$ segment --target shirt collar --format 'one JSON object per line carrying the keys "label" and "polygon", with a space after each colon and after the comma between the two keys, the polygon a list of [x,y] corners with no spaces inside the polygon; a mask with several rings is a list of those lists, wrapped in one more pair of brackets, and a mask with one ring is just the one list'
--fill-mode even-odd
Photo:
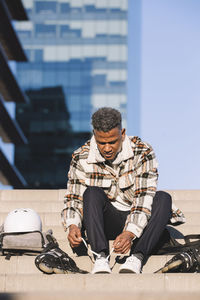
{"label": "shirt collar", "polygon": [[[126,134],[123,142],[122,143],[122,149],[118,154],[116,158],[112,163],[113,164],[120,164],[121,162],[130,158],[133,157],[133,151],[131,146],[131,142],[128,136]],[[105,160],[99,151],[97,145],[94,135],[93,135],[90,142],[90,147],[89,154],[87,160],[88,163],[92,163],[105,162]]]}

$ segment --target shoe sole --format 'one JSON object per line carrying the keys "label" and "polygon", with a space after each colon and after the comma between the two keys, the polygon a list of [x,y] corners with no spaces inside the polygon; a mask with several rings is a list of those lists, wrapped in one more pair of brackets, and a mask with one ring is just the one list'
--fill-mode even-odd
{"label": "shoe sole", "polygon": [[134,274],[135,274],[137,273],[129,269],[122,269],[118,271],[120,272],[118,273],[125,274],[129,274],[127,273],[131,274],[129,273]]}
{"label": "shoe sole", "polygon": [[99,274],[112,274],[110,272],[102,271],[98,271],[100,272],[91,273],[92,275]]}

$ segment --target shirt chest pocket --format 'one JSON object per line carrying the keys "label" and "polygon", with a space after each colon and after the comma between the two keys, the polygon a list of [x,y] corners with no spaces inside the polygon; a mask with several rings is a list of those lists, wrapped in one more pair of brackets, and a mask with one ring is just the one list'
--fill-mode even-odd
{"label": "shirt chest pocket", "polygon": [[131,173],[125,174],[124,175],[119,177],[119,188],[121,189],[125,189],[132,188],[134,185],[134,172],[129,172]]}

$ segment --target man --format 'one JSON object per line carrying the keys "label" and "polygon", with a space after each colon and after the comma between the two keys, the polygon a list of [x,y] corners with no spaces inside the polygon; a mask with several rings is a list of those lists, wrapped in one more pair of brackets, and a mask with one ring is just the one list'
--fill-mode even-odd
{"label": "man", "polygon": [[109,240],[114,240],[113,246],[115,252],[125,254],[130,251],[130,255],[122,265],[119,270],[120,273],[140,273],[141,271],[144,258],[151,253],[158,243],[170,218],[173,223],[177,221],[184,222],[184,217],[182,213],[176,209],[172,216],[172,205],[170,195],[164,192],[156,192],[158,174],[157,169],[157,163],[153,149],[149,144],[143,142],[137,137],[128,137],[121,125],[121,116],[120,112],[112,108],[105,107],[96,111],[92,117],[93,135],[90,141],[73,153],[71,164],[68,176],[68,183],[64,209],[62,213],[64,227],[69,229],[68,239],[72,248],[79,247],[82,241],[81,236],[81,230],[84,226],[92,250],[96,252],[97,254],[92,274],[99,273],[110,273],[111,271],[107,257],[109,253]]}

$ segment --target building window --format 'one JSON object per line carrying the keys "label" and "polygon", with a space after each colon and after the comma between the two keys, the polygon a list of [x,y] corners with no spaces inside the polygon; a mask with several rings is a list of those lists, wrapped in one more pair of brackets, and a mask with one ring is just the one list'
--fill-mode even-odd
{"label": "building window", "polygon": [[56,25],[48,25],[40,24],[36,24],[35,27],[35,36],[38,37],[55,37],[56,35]]}
{"label": "building window", "polygon": [[55,13],[56,13],[56,7],[57,5],[56,1],[39,1],[35,3],[35,9],[36,13],[44,14]]}

